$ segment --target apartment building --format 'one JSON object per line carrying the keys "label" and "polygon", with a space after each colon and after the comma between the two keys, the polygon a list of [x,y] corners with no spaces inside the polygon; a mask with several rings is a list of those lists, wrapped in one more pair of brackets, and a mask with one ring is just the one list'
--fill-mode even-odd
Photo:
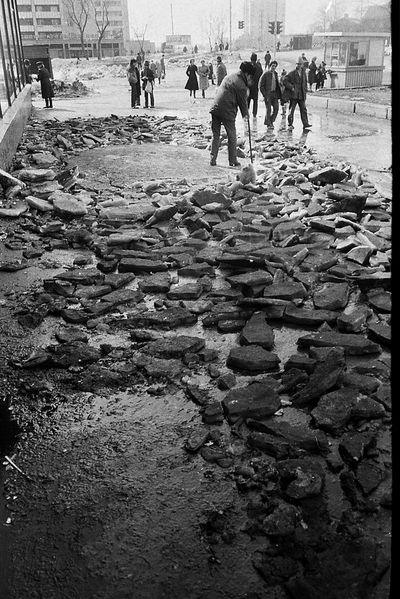
{"label": "apartment building", "polygon": [[244,36],[247,40],[251,40],[254,47],[260,50],[273,49],[275,36],[269,32],[269,23],[273,21],[280,21],[283,27],[282,32],[284,34],[286,13],[286,0],[245,0],[244,7]]}
{"label": "apartment building", "polygon": [[[19,19],[22,41],[24,47],[43,45],[47,47],[50,57],[75,58],[82,57],[82,50],[79,29],[71,18],[70,13],[71,0],[17,0]],[[95,9],[100,10],[104,2],[107,7],[109,23],[101,43],[102,56],[110,56],[125,55],[129,40],[129,22],[127,0],[83,0],[85,5],[90,8],[88,21],[84,32],[85,50],[89,57],[97,55],[97,48],[99,33],[97,29],[94,14]]]}

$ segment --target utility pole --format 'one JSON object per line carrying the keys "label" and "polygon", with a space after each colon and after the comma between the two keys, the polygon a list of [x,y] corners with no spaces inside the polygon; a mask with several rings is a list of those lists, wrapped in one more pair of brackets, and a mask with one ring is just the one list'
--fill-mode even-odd
{"label": "utility pole", "polygon": [[174,29],[173,18],[172,5],[172,1],[170,4],[171,19],[172,35],[174,35]]}

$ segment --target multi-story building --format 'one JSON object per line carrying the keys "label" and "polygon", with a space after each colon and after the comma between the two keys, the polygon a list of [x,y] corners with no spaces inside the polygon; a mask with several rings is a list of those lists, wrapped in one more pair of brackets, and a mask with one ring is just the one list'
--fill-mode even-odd
{"label": "multi-story building", "polygon": [[[69,8],[70,2],[63,0],[17,0],[19,19],[22,39],[24,47],[46,45],[51,57],[58,57],[73,58],[82,57],[82,48],[79,29],[71,18]],[[125,54],[129,39],[129,24],[127,0],[84,0],[85,6],[89,7],[89,18],[84,31],[85,55],[92,56],[97,56],[98,50],[97,46],[99,35],[94,16],[95,9],[100,10],[104,2],[107,8],[109,23],[101,43],[101,56],[113,56]]]}
{"label": "multi-story building", "polygon": [[271,22],[279,21],[282,25],[282,33],[284,33],[286,12],[286,0],[245,0],[244,7],[244,37],[252,42],[252,46],[261,50],[274,48],[275,36],[269,30]]}

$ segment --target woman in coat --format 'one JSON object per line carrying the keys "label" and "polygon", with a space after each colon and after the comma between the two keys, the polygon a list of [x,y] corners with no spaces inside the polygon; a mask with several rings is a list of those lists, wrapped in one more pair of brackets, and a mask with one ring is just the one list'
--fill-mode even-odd
{"label": "woman in coat", "polygon": [[186,74],[188,78],[185,88],[190,91],[190,97],[193,93],[194,100],[196,96],[196,92],[199,88],[197,77],[197,73],[198,69],[194,62],[194,59],[190,59],[190,63],[186,70]]}
{"label": "woman in coat", "polygon": [[40,81],[42,98],[44,99],[46,104],[45,108],[53,108],[52,99],[54,96],[54,94],[49,71],[45,67],[43,62],[37,63],[38,69],[37,79]]}
{"label": "woman in coat", "polygon": [[317,57],[313,57],[309,65],[308,78],[309,87],[309,91],[314,91],[312,86],[316,83],[317,79],[317,76],[316,78],[318,68],[316,64]]}
{"label": "woman in coat", "polygon": [[209,86],[208,78],[209,76],[209,67],[205,64],[205,60],[201,60],[201,65],[198,70],[199,80],[199,88],[201,91],[203,99],[204,97],[205,99],[205,90],[207,90]]}
{"label": "woman in coat", "polygon": [[151,68],[148,60],[144,60],[144,67],[141,74],[142,83],[142,87],[144,91],[145,104],[145,108],[149,108],[149,96],[150,98],[150,107],[153,108],[154,106],[154,74]]}
{"label": "woman in coat", "polygon": [[131,89],[131,108],[136,108],[134,107],[140,106],[140,75],[139,70],[137,64],[137,59],[133,58],[130,62],[130,64],[127,70],[127,76]]}

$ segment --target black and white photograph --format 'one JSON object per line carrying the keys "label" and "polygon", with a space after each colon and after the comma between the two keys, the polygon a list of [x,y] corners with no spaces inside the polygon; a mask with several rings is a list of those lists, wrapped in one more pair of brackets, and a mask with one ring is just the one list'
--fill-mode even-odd
{"label": "black and white photograph", "polygon": [[392,492],[393,441],[391,396],[393,131],[392,112],[392,31],[399,22],[396,4],[385,0],[0,0],[0,599],[394,599]]}

